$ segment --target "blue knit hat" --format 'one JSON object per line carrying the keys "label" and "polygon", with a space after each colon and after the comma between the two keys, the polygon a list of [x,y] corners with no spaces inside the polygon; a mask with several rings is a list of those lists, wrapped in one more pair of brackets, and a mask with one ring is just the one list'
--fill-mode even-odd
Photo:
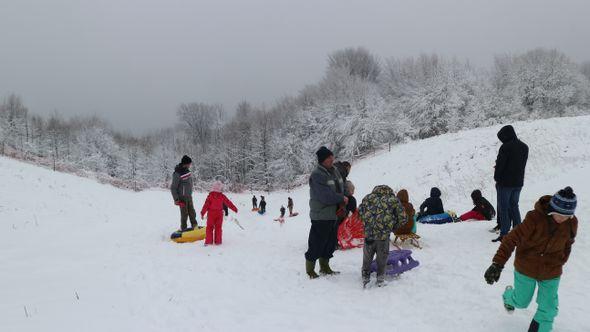
{"label": "blue knit hat", "polygon": [[577,203],[577,198],[573,191],[572,187],[567,187],[554,194],[550,201],[550,214],[555,213],[566,216],[574,216]]}

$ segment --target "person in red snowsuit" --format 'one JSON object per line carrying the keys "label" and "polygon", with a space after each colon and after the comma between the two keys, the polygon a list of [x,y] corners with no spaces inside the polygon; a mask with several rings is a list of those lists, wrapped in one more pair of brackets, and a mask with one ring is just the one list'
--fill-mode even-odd
{"label": "person in red snowsuit", "polygon": [[201,210],[201,218],[203,219],[206,213],[207,215],[207,223],[205,245],[209,245],[214,243],[217,245],[222,245],[222,227],[224,212],[224,205],[236,213],[239,211],[232,202],[222,193],[223,185],[221,182],[217,181],[213,185],[211,190]]}

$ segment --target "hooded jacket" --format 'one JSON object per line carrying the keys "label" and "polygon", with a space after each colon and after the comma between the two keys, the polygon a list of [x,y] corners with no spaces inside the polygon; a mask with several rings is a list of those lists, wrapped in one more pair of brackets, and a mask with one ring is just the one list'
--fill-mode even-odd
{"label": "hooded jacket", "polygon": [[577,232],[578,221],[575,216],[558,225],[549,214],[549,203],[552,196],[542,196],[536,204],[534,210],[528,212],[523,222],[503,238],[502,242],[493,259],[494,263],[504,267],[516,247],[516,255],[514,265],[517,271],[536,280],[549,280],[561,276],[563,266],[568,260]]}
{"label": "hooded jacket", "polygon": [[319,164],[312,172],[309,179],[310,193],[310,219],[313,221],[325,220],[323,221],[334,221],[338,220],[337,212],[339,204],[344,201],[344,183],[338,170],[334,167],[329,170]]}
{"label": "hooded jacket", "polygon": [[192,174],[190,170],[182,164],[178,164],[175,168],[172,178],[171,188],[170,186],[171,193],[175,202],[181,200],[185,200],[191,198],[193,189],[193,185]]}
{"label": "hooded jacket", "polygon": [[491,220],[496,216],[496,212],[492,204],[486,199],[482,195],[481,190],[474,190],[471,195],[473,201],[474,207],[472,210],[477,212],[484,216],[487,220]]}
{"label": "hooded jacket", "polygon": [[375,187],[371,193],[364,197],[361,204],[358,209],[360,217],[364,224],[365,238],[368,240],[388,240],[391,232],[401,227],[407,222],[406,215],[402,206],[392,189],[385,185],[380,185]]}
{"label": "hooded jacket", "polygon": [[433,187],[430,193],[430,197],[423,202],[420,207],[420,215],[422,216],[435,215],[445,213],[442,201],[440,198],[442,194],[439,188]]}
{"label": "hooded jacket", "polygon": [[409,201],[409,195],[406,189],[402,189],[397,193],[397,197],[402,205],[404,209],[407,219],[406,224],[394,231],[394,235],[410,234],[413,228],[414,224],[414,220],[415,210],[413,206]]}
{"label": "hooded jacket", "polygon": [[496,161],[494,176],[497,185],[504,187],[522,187],[524,183],[525,171],[529,150],[527,145],[518,139],[514,129],[510,124],[501,128],[497,135],[498,139],[502,142]]}

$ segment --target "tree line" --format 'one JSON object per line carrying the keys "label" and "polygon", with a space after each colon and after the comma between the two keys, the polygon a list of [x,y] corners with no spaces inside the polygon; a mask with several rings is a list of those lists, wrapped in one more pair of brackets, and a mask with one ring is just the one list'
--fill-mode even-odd
{"label": "tree line", "polygon": [[177,124],[139,137],[115,130],[105,121],[96,117],[83,118],[77,117],[65,118],[56,113],[46,118],[29,112],[20,96],[12,94],[5,98],[0,106],[0,153],[60,170],[94,178],[121,187],[137,190],[168,186],[175,165],[184,153],[193,157],[193,171],[198,189],[206,189],[213,180],[222,179],[232,191],[289,189],[306,181],[306,175],[315,163],[314,151],[321,145],[328,145],[340,159],[354,160],[383,147],[413,139],[420,139],[451,132],[519,120],[588,114],[590,109],[590,62],[577,64],[559,50],[535,49],[520,54],[495,56],[493,64],[488,68],[478,68],[465,61],[433,54],[424,54],[416,57],[381,59],[364,48],[347,48],[330,53],[324,76],[319,82],[304,87],[297,95],[283,98],[267,108],[242,101],[231,118],[222,105],[193,102],[181,104],[177,111]]}

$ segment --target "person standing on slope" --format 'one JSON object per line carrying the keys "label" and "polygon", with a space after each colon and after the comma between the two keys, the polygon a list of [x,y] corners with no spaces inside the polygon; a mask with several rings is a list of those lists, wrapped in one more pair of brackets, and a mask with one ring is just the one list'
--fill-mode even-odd
{"label": "person standing on slope", "polygon": [[266,197],[262,196],[261,197],[259,208],[259,212],[260,214],[264,214],[266,211],[266,203],[265,198]]}
{"label": "person standing on slope", "polygon": [[258,209],[257,198],[255,195],[253,195],[252,200],[253,210],[254,210]]}
{"label": "person standing on slope", "polygon": [[220,181],[216,181],[212,186],[211,190],[201,210],[201,218],[202,220],[207,213],[207,222],[205,246],[215,243],[217,245],[222,245],[222,228],[224,212],[224,205],[236,213],[239,211],[232,202],[222,193],[223,185]]}
{"label": "person standing on slope", "polygon": [[516,248],[516,255],[514,263],[514,287],[508,285],[503,295],[505,310],[511,312],[518,308],[527,308],[531,301],[536,287],[538,287],[537,300],[538,308],[529,328],[528,332],[546,332],[552,330],[553,322],[558,312],[558,290],[563,267],[568,260],[577,232],[578,221],[575,215],[577,199],[571,187],[566,187],[554,195],[541,197],[535,205],[534,210],[528,212],[523,223],[513,230],[503,238],[502,242],[493,259],[493,263],[486,271],[484,277],[486,281],[490,285],[498,281],[504,266]]}
{"label": "person standing on slope", "polygon": [[519,209],[519,198],[524,182],[526,164],[527,164],[529,149],[527,145],[518,139],[514,129],[511,125],[506,125],[498,132],[497,137],[502,143],[497,157],[495,166],[494,179],[496,183],[497,199],[498,220],[500,228],[500,236],[491,242],[496,242],[501,241],[503,237],[507,235],[511,228],[518,226],[521,222],[521,217]]}
{"label": "person standing on slope", "polygon": [[388,186],[383,185],[377,185],[371,193],[364,197],[358,209],[360,217],[364,226],[365,239],[363,253],[362,278],[364,287],[370,282],[371,266],[373,259],[376,254],[377,272],[377,281],[376,285],[380,287],[384,285],[385,277],[385,270],[389,252],[390,234],[404,225],[407,221],[403,206],[396,196],[395,192]]}
{"label": "person standing on slope", "polygon": [[318,159],[318,164],[311,174],[309,179],[310,191],[310,212],[311,226],[308,239],[308,249],[305,254],[306,264],[306,273],[312,279],[319,277],[315,270],[316,259],[320,261],[320,273],[330,275],[340,273],[331,269],[329,265],[329,260],[331,259],[336,248],[337,240],[338,217],[337,212],[339,205],[348,203],[348,199],[344,194],[344,183],[337,169],[333,166],[334,162],[334,155],[330,150],[323,146],[315,153]]}
{"label": "person standing on slope", "polygon": [[187,230],[187,219],[190,218],[191,225],[192,229],[198,226],[192,197],[193,185],[192,174],[190,170],[192,162],[191,158],[185,155],[181,159],[181,163],[176,166],[172,177],[172,181],[170,189],[175,205],[179,206],[181,216],[180,220],[181,224],[181,231]]}
{"label": "person standing on slope", "polygon": [[293,201],[291,197],[288,197],[288,202],[287,207],[289,211],[289,216],[292,217],[293,215],[293,211],[294,205]]}

